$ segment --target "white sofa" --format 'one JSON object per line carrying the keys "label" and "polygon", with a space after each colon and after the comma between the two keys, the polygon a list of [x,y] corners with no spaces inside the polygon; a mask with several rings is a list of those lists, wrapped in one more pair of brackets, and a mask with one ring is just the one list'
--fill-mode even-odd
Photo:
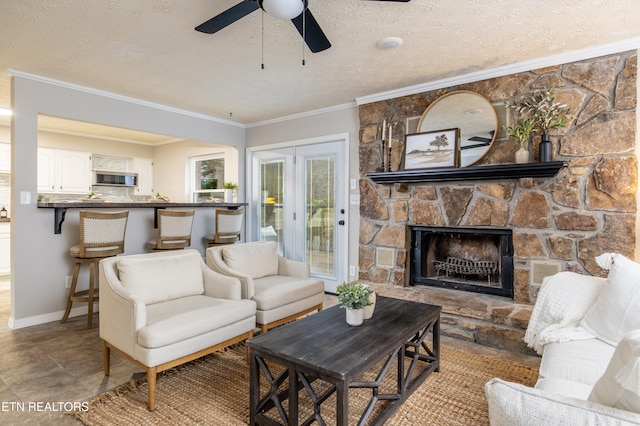
{"label": "white sofa", "polygon": [[242,297],[256,302],[257,308],[256,316],[258,325],[263,333],[273,327],[293,320],[310,312],[322,310],[324,299],[324,281],[310,276],[310,265],[284,258],[278,254],[276,241],[261,241],[213,247],[206,249],[206,265],[219,273],[238,278],[242,285]]}
{"label": "white sofa", "polygon": [[547,425],[640,425],[640,265],[618,254],[605,254],[597,258],[598,264],[610,270],[607,279],[567,272],[561,272],[544,280],[525,335],[525,342],[542,356],[538,381],[533,388],[495,378],[488,382],[485,387],[489,408],[490,423],[494,426]]}
{"label": "white sofa", "polygon": [[100,299],[100,336],[103,341],[104,371],[109,376],[110,352],[111,348],[147,370],[149,410],[154,410],[156,377],[157,373],[203,356],[253,336],[256,322],[256,304],[252,300],[242,300],[239,280],[219,274],[208,268],[197,250],[179,250],[109,258],[101,261],[99,271]]}

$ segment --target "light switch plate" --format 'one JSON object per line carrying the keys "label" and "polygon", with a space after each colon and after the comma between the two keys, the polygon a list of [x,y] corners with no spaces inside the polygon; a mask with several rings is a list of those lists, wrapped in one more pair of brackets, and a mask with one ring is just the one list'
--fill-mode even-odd
{"label": "light switch plate", "polygon": [[353,205],[359,205],[360,203],[360,196],[357,194],[351,194],[350,197],[350,204]]}
{"label": "light switch plate", "polygon": [[24,205],[31,204],[31,192],[27,191],[21,191],[20,194],[20,203]]}

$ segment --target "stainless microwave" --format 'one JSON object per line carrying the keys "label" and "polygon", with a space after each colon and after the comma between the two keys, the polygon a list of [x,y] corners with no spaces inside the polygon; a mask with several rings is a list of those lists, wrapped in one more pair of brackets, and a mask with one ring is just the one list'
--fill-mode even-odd
{"label": "stainless microwave", "polygon": [[111,186],[136,186],[138,177],[136,173],[120,172],[94,171],[93,176],[93,185]]}

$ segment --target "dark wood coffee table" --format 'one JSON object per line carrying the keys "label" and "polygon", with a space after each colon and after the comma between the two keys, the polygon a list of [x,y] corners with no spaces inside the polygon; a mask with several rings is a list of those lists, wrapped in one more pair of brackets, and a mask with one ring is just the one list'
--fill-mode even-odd
{"label": "dark wood coffee table", "polygon": [[[345,320],[345,310],[336,306],[257,336],[247,341],[250,353],[250,425],[288,425],[309,424],[314,421],[324,425],[321,406],[335,391],[336,395],[336,425],[347,425],[349,413],[349,388],[371,388],[371,399],[360,417],[358,424],[382,424],[426,378],[431,372],[439,370],[439,357],[440,353],[439,330],[440,307],[426,304],[378,296],[373,317],[357,327],[349,326]],[[395,392],[383,394],[379,389],[380,384],[394,362],[398,364],[394,380]],[[299,394],[306,391],[313,405],[310,417],[299,422]],[[358,381],[362,375],[377,365],[382,365],[374,380]],[[317,379],[329,384],[319,395],[312,386]],[[374,409],[377,402],[385,400],[389,403],[382,411]],[[260,386],[261,377],[266,379],[268,386]],[[278,374],[274,374],[274,365],[280,366]],[[369,419],[373,412],[377,417]]]}

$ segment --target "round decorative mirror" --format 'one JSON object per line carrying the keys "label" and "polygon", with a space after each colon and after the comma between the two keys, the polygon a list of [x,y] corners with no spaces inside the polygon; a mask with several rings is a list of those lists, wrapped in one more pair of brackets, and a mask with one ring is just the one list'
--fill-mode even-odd
{"label": "round decorative mirror", "polygon": [[464,167],[472,165],[481,159],[489,150],[495,139],[498,123],[495,109],[487,99],[476,93],[468,91],[455,91],[444,95],[434,101],[423,113],[418,124],[418,133],[447,129],[458,128],[460,132],[460,166]]}

